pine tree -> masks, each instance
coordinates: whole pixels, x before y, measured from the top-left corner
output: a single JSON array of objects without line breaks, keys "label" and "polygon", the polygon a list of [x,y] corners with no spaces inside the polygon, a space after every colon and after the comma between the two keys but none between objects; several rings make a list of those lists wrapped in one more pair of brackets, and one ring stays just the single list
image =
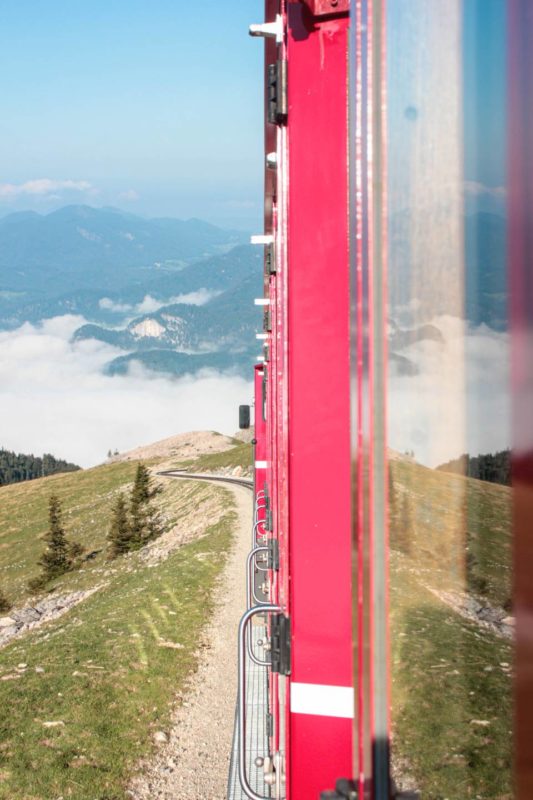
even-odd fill
[{"label": "pine tree", "polygon": [[49,528],[45,536],[47,547],[39,563],[43,568],[43,578],[50,580],[64,573],[69,570],[71,566],[71,562],[68,555],[68,544],[65,532],[62,523],[62,513],[61,504],[57,495],[51,495],[49,499]]},{"label": "pine tree", "polygon": [[132,543],[134,547],[139,547],[161,535],[164,529],[159,513],[150,503],[162,490],[160,486],[155,485],[146,466],[141,463],[137,468],[134,485],[132,490],[130,507]]},{"label": "pine tree", "polygon": [[114,558],[127,552],[132,549],[132,530],[129,523],[125,498],[121,493],[117,498],[113,508],[111,525],[109,530],[108,539],[110,546],[109,557]]},{"label": "pine tree", "polygon": [[7,598],[0,589],[0,613],[4,613],[8,612],[11,608],[11,604]]}]

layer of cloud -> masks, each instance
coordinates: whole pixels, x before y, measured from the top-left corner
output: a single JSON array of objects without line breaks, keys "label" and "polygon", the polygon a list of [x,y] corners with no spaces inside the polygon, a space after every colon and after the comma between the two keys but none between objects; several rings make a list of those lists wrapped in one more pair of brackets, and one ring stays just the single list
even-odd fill
[{"label": "layer of cloud", "polygon": [[510,444],[509,335],[483,326],[471,329],[464,320],[450,317],[440,317],[432,322],[442,333],[442,341],[426,340],[419,341],[395,352],[416,366],[418,375],[405,375],[393,365],[389,375],[388,417],[389,445],[399,452],[414,451],[417,460],[429,466],[434,466],[455,458],[465,452],[475,455],[507,448]]},{"label": "layer of cloud", "polygon": [[180,304],[200,306],[204,305],[220,293],[203,287],[196,291],[175,296],[162,301],[156,299],[148,294],[144,298],[139,304],[128,304],[116,302],[107,297],[99,299],[99,307],[103,310],[107,310],[115,313],[136,315],[152,313],[167,305]]},{"label": "layer of cloud", "polygon": [[0,197],[9,199],[24,196],[45,196],[49,195],[53,199],[58,199],[60,193],[66,191],[84,193],[88,192],[93,193],[95,191],[91,183],[86,181],[64,180],[55,180],[47,178],[41,178],[24,182],[19,184],[7,183],[0,183]]},{"label": "layer of cloud", "polygon": [[0,333],[0,398],[3,424],[0,428],[0,445],[12,450],[37,454],[48,452],[87,467],[102,462],[108,450],[118,448],[121,452],[177,433],[201,429],[212,429],[230,434],[235,431],[238,405],[251,401],[252,386],[243,379],[211,372],[175,379],[157,376],[136,367],[129,376],[108,377],[102,374],[101,367],[120,352],[111,347],[95,341],[70,342],[71,334],[86,320],[76,316],[65,316],[48,320],[38,327],[26,323],[15,331]]}]

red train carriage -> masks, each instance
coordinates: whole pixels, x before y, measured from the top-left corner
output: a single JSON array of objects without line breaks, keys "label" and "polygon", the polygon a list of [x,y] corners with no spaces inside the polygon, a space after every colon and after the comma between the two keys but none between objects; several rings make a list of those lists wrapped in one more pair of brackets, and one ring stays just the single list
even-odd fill
[{"label": "red train carriage", "polygon": [[[265,0],[265,20],[249,32],[265,39],[265,230],[251,240],[264,249],[264,347],[255,374],[255,501],[252,546],[248,564],[248,606],[239,630],[239,695],[237,737],[229,797],[302,799],[337,798],[532,798],[533,777],[531,611],[532,417],[532,142],[533,8],[527,0]],[[512,451],[513,487],[507,485]]]}]

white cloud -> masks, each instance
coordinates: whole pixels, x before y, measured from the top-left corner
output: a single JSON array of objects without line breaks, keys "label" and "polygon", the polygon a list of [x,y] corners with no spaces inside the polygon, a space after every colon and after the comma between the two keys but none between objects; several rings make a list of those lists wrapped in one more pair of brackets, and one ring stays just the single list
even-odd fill
[{"label": "white cloud", "polygon": [[130,312],[134,309],[134,305],[118,303],[107,297],[99,299],[99,307],[103,310],[107,310],[111,311],[115,313],[126,313]]},{"label": "white cloud", "polygon": [[480,182],[472,181],[464,181],[464,190],[466,194],[476,196],[485,196],[500,200],[504,200],[507,195],[507,190],[505,186],[489,186]]},{"label": "white cloud", "polygon": [[69,191],[94,193],[95,191],[90,183],[86,181],[62,180],[56,180],[45,178],[41,178],[28,181],[20,184],[4,183],[0,183],[0,197],[8,198],[14,198],[25,195],[36,196],[57,195],[58,192]]},{"label": "white cloud", "polygon": [[202,288],[196,291],[175,296],[162,301],[156,299],[148,294],[139,304],[130,304],[118,303],[107,297],[99,299],[99,307],[104,310],[108,310],[115,313],[130,314],[134,316],[143,314],[154,313],[162,307],[167,305],[178,304],[192,305],[199,306],[204,305],[221,292],[215,291]]},{"label": "white cloud", "polygon": [[413,450],[417,460],[429,466],[434,466],[457,457],[465,452],[475,455],[504,449],[510,446],[510,391],[509,364],[510,342],[508,333],[495,331],[483,325],[476,328],[469,328],[464,320],[443,315],[432,322],[442,333],[442,341],[425,340],[414,343],[394,352],[409,359],[419,369],[416,375],[402,375],[396,366],[390,367],[388,383],[388,435],[390,447],[401,452]]},{"label": "white cloud", "polygon": [[238,404],[251,401],[252,385],[241,378],[211,372],[175,379],[153,375],[137,367],[127,376],[107,377],[100,372],[103,365],[121,352],[97,341],[70,342],[71,333],[84,321],[82,317],[66,316],[48,320],[38,327],[27,324],[12,332],[0,332],[0,399],[3,420],[10,422],[2,427],[0,445],[12,450],[39,454],[46,451],[86,466],[101,463],[110,447],[122,451],[181,432],[198,429],[214,429],[229,434],[235,432]]}]

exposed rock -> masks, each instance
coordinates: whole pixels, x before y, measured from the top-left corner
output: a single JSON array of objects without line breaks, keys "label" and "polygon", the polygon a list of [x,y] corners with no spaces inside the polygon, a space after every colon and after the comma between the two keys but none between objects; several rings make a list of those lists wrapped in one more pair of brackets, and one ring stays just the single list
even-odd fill
[{"label": "exposed rock", "polygon": [[158,731],[154,733],[153,738],[154,742],[160,744],[164,744],[168,742],[168,735],[164,732],[162,731]]},{"label": "exposed rock", "polygon": [[12,611],[9,617],[0,618],[0,648],[13,639],[47,622],[58,618],[100,589],[105,584],[101,584],[87,590],[72,592],[68,594],[52,596],[39,602],[34,606],[23,607]]},{"label": "exposed rock", "polygon": [[19,610],[13,611],[12,614],[13,619],[17,622],[24,623],[28,623],[36,621],[40,619],[41,613],[35,608],[31,607],[27,607]]}]

